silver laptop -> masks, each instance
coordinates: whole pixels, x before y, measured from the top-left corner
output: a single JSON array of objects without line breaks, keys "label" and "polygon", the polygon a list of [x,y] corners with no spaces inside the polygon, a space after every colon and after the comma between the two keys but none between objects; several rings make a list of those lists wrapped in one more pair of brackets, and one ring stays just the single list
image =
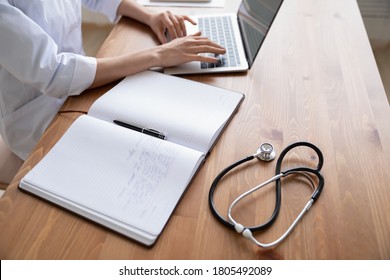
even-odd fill
[{"label": "silver laptop", "polygon": [[[217,63],[212,63],[192,62],[164,69],[164,73],[171,74],[215,73],[216,72],[231,72],[246,71],[251,67],[262,44],[283,1],[284,0],[242,0],[237,14],[224,14],[202,15],[190,16],[197,24],[186,23],[187,33],[192,34],[202,30],[202,35],[207,37],[223,46],[226,50],[226,54],[215,56],[219,59]],[[214,54],[201,54],[203,55],[214,56]]]}]

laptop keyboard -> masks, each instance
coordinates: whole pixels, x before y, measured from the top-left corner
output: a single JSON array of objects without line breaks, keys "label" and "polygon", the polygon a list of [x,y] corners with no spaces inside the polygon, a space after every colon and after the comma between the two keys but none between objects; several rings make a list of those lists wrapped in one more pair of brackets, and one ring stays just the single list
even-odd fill
[{"label": "laptop keyboard", "polygon": [[232,25],[231,17],[225,16],[214,16],[212,17],[202,17],[198,19],[198,27],[201,32],[202,30],[202,36],[204,36],[224,47],[226,49],[226,53],[222,55],[207,54],[207,56],[219,58],[217,63],[209,63],[201,62],[201,68],[203,69],[221,67],[233,67],[241,64],[240,63],[236,42],[233,30]]}]

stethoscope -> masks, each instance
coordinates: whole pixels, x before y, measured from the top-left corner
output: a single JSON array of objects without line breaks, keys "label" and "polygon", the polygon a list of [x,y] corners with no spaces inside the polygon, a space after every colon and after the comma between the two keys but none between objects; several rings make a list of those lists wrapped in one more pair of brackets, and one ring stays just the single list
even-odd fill
[{"label": "stethoscope", "polygon": [[[229,228],[234,229],[239,233],[259,246],[265,248],[274,247],[285,239],[291,232],[302,218],[310,209],[313,204],[319,197],[324,186],[324,178],[320,172],[323,165],[323,155],[319,148],[312,144],[307,142],[296,142],[286,147],[281,153],[276,163],[275,176],[240,195],[230,205],[227,213],[228,221],[218,213],[214,204],[214,193],[219,182],[229,171],[244,163],[256,158],[263,161],[272,161],[276,156],[273,146],[268,143],[262,144],[255,154],[246,157],[230,165],[221,171],[214,180],[209,191],[209,206],[212,213],[221,223]],[[302,210],[286,231],[280,237],[274,241],[269,243],[262,243],[255,239],[251,233],[264,230],[272,225],[276,220],[281,208],[281,178],[288,176],[293,174],[298,174],[302,175],[307,179],[314,190],[309,200]],[[276,198],[274,210],[268,220],[263,224],[251,227],[246,227],[239,223],[233,218],[232,213],[233,208],[244,198],[262,188],[275,181],[275,186]],[[318,164],[315,169],[303,166],[293,168],[281,171],[282,163],[287,153],[293,149],[301,146],[311,148],[317,154],[318,160]],[[316,187],[312,176],[317,178],[318,182]]]}]

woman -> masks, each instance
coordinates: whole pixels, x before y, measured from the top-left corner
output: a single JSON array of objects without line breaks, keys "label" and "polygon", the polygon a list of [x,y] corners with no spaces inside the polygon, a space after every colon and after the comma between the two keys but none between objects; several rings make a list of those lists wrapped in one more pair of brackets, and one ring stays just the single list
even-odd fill
[{"label": "woman", "polygon": [[[206,38],[202,38],[199,33],[187,36],[184,21],[194,22],[187,16],[175,15],[169,12],[157,13],[147,9],[131,0],[63,0],[59,1],[43,0],[0,0],[0,134],[11,151],[23,160],[27,157],[58,110],[68,96],[80,94],[86,89],[100,86],[132,74],[154,67],[168,67],[191,61],[215,62],[216,59],[197,55],[201,53],[225,53],[224,49]],[[121,16],[127,16],[148,25],[158,37],[162,45],[135,53],[116,57],[102,58],[86,57],[83,52],[81,34],[81,6],[106,14],[113,23]],[[172,41],[166,42],[165,32],[169,32]]]}]

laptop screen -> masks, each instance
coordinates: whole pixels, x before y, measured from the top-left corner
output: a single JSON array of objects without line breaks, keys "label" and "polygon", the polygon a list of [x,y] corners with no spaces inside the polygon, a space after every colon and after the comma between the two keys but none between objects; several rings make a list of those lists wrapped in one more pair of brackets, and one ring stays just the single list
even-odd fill
[{"label": "laptop screen", "polygon": [[243,0],[238,11],[238,18],[241,30],[242,38],[247,56],[249,67],[251,67],[259,50],[274,19],[283,0]]}]

